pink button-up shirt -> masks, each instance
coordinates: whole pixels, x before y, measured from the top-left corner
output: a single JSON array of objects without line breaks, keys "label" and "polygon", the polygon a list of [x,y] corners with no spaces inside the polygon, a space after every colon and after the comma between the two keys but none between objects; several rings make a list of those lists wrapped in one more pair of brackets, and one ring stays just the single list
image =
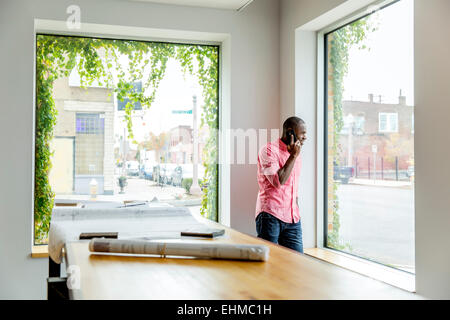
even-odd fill
[{"label": "pink button-up shirt", "polygon": [[263,211],[271,214],[282,221],[288,223],[297,223],[300,219],[299,209],[296,200],[298,192],[298,184],[301,168],[301,156],[299,155],[296,160],[288,180],[281,186],[278,175],[278,170],[282,168],[285,164],[290,155],[284,142],[280,139],[277,140],[269,143],[261,149],[258,156],[257,169],[257,177],[259,188],[256,205],[256,216]]}]

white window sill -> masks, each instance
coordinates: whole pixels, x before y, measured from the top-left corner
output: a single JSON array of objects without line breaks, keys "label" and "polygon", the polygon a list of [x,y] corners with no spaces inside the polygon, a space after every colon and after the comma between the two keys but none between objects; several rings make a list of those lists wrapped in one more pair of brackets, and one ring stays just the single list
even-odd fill
[{"label": "white window sill", "polygon": [[31,258],[48,258],[48,245],[33,245],[32,248],[31,255],[30,253]]},{"label": "white window sill", "polygon": [[358,273],[383,282],[410,292],[415,292],[415,275],[410,273],[388,267],[377,263],[325,248],[312,248],[310,249],[305,249],[304,253],[308,255]]}]

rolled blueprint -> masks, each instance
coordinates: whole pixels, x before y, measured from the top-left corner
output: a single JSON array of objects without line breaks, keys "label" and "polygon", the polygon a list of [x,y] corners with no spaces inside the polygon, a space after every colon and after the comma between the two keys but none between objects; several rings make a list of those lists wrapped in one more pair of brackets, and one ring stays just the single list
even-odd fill
[{"label": "rolled blueprint", "polygon": [[88,245],[91,252],[119,253],[134,254],[148,254],[166,256],[186,256],[202,258],[247,260],[256,261],[268,261],[269,248],[264,245],[230,244],[228,243],[212,243],[200,242],[196,243],[190,242],[172,242],[136,240],[107,239],[99,238],[93,238]]}]

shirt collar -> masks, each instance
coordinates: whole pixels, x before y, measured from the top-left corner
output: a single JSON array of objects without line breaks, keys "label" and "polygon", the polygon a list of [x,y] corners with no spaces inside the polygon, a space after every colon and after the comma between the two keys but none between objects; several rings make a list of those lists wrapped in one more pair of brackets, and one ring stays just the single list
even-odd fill
[{"label": "shirt collar", "polygon": [[280,150],[284,152],[288,152],[287,147],[287,146],[281,139],[280,137],[279,140],[279,146]]}]

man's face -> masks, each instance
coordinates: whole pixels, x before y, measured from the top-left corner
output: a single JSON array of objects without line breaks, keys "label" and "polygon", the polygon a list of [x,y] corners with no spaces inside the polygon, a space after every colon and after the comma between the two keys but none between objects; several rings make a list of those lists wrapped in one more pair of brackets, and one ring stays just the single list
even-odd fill
[{"label": "man's face", "polygon": [[301,144],[302,146],[304,143],[304,142],[307,138],[307,133],[306,126],[305,124],[301,124],[295,127],[295,133],[297,137]]}]

